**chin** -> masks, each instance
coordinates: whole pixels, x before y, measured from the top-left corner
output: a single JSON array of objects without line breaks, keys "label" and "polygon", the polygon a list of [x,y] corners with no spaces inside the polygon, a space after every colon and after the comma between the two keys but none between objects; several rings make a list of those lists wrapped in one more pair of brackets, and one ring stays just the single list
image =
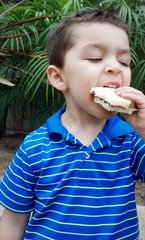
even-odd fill
[{"label": "chin", "polygon": [[107,119],[111,118],[117,114],[117,112],[113,111],[109,111],[100,106],[97,107],[99,107],[97,113],[98,111],[97,117],[96,115],[97,119],[99,115],[99,118],[103,119]]}]

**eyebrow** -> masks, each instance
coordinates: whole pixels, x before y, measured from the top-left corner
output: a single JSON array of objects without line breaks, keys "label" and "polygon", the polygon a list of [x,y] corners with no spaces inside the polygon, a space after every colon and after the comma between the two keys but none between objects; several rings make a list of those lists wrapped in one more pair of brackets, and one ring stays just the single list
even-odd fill
[{"label": "eyebrow", "polygon": [[[105,50],[106,47],[102,44],[90,43],[85,45],[81,48],[83,49],[92,48],[98,48],[104,50]],[[119,53],[122,54],[129,54],[131,57],[131,54],[130,49],[126,48],[128,49],[122,48],[124,49],[119,49]]]}]

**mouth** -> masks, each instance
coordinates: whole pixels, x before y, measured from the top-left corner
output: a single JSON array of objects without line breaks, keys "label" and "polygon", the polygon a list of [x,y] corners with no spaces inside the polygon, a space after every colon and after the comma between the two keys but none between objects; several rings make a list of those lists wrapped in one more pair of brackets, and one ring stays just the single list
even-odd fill
[{"label": "mouth", "polygon": [[103,87],[115,88],[119,88],[120,86],[121,85],[117,82],[110,82],[106,83]]},{"label": "mouth", "polygon": [[114,88],[112,89],[118,88],[114,85],[106,85],[102,87],[107,88]]}]

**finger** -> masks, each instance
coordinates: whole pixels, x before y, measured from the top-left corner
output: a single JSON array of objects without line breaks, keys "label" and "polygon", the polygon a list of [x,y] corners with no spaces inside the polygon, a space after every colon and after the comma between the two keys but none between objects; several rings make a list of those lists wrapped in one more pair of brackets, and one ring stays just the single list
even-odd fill
[{"label": "finger", "polygon": [[118,89],[117,88],[115,92],[120,96],[124,98],[128,99],[135,103],[135,106],[136,104],[138,108],[143,109],[145,108],[145,95],[140,91],[136,89],[129,87],[122,87]]},{"label": "finger", "polygon": [[118,95],[123,94],[129,94],[133,93],[141,96],[145,96],[144,95],[141,91],[131,87],[119,87],[121,88],[116,88],[115,91]]}]

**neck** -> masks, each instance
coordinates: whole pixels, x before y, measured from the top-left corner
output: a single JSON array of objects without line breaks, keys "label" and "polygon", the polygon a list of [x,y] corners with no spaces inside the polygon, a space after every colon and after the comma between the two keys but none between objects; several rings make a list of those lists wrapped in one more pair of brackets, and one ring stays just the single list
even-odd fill
[{"label": "neck", "polygon": [[91,144],[94,139],[99,133],[103,128],[106,122],[106,119],[101,120],[89,115],[90,114],[82,113],[80,115],[80,112],[78,113],[73,112],[66,109],[66,110],[62,116],[61,119],[63,126],[75,137],[79,140],[82,144],[87,146]]}]

